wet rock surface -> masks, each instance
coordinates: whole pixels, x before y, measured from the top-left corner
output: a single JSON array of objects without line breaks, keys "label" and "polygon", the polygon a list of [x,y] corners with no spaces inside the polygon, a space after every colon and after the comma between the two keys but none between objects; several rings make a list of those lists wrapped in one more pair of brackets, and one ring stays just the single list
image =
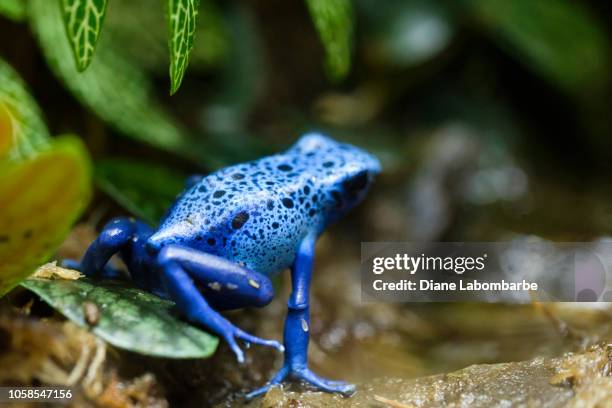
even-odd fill
[{"label": "wet rock surface", "polygon": [[299,392],[276,388],[270,391],[261,399],[244,405],[248,407],[438,407],[512,407],[516,406],[535,407],[601,407],[612,406],[612,344],[600,344],[585,352],[549,359],[537,358],[529,361],[509,363],[474,365],[454,372],[412,379],[380,378],[359,385],[355,396],[348,398],[317,392]]}]

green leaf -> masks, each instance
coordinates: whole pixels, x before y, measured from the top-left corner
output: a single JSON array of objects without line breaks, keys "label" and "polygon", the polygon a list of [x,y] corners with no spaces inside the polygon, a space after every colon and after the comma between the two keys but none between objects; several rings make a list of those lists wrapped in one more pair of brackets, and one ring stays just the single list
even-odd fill
[{"label": "green leaf", "polygon": [[74,137],[50,138],[37,106],[16,73],[0,59],[0,261],[0,297],[26,277],[39,265],[49,258],[64,239],[73,223],[80,215],[88,202],[91,191],[91,171],[87,152],[80,140]]},{"label": "green leaf", "polygon": [[190,53],[193,47],[194,37],[196,31],[198,14],[199,0],[168,0],[167,7],[167,14],[169,33],[170,67],[170,72],[171,84],[170,93],[174,94],[179,88],[188,65]]},{"label": "green leaf", "polygon": [[26,158],[49,146],[49,133],[42,119],[42,115],[36,103],[29,94],[24,83],[14,70],[0,58],[0,159],[8,159],[13,160]]},{"label": "green leaf", "polygon": [[[188,133],[167,111],[153,93],[151,81],[143,70],[118,51],[110,36],[102,36],[97,47],[96,56],[87,70],[78,74],[72,62],[71,51],[61,24],[61,13],[54,1],[42,0],[29,0],[30,22],[47,61],[54,72],[79,101],[94,111],[103,119],[129,137],[162,149],[173,152],[200,164],[214,161],[207,147],[201,140],[190,137]],[[113,7],[107,12],[112,13]]]},{"label": "green leaf", "polygon": [[336,80],[344,77],[349,71],[351,60],[351,52],[353,29],[353,14],[350,0],[305,0],[316,28],[322,41],[326,51],[326,61],[327,71],[331,78]]},{"label": "green leaf", "polygon": [[496,34],[494,38],[504,47],[517,56],[519,60],[545,76],[556,82],[563,88],[572,91],[596,90],[609,78],[610,68],[610,50],[605,30],[597,19],[589,13],[582,3],[562,0],[535,1],[531,0],[496,1],[486,0],[471,0],[470,3],[479,19]]},{"label": "green leaf", "polygon": [[106,12],[107,0],[61,0],[61,4],[67,36],[73,51],[76,65],[79,71],[84,71],[90,63],[93,57],[100,33]]},{"label": "green leaf", "polygon": [[184,189],[185,176],[164,166],[157,165],[125,159],[110,159],[96,163],[95,172],[95,178],[98,185],[102,190],[113,198],[121,205],[136,216],[153,225],[157,224],[165,212],[172,205],[178,194]]},{"label": "green leaf", "polygon": [[[166,7],[167,0],[147,0],[147,7],[142,7],[141,3],[133,1],[123,1],[113,2],[105,20],[105,36],[111,36],[112,43],[133,61],[143,68],[158,76],[168,73],[169,50],[168,45],[168,33],[166,13],[159,12]],[[211,0],[201,0],[200,5],[194,45],[189,58],[189,70],[206,71],[217,67],[224,62],[230,47],[227,30],[226,22],[216,4]]]},{"label": "green leaf", "polygon": [[[77,280],[29,279],[23,282],[22,286],[35,293],[47,303],[78,325],[91,328],[92,332],[116,347],[151,356],[171,358],[204,358],[213,354],[218,344],[217,338],[177,318],[172,312],[174,303],[129,286],[124,282],[105,280],[98,281],[82,278]],[[92,322],[86,320],[84,306],[86,302],[93,303],[99,312],[99,320]]]},{"label": "green leaf", "polygon": [[21,21],[25,19],[26,15],[26,5],[25,0],[0,0],[0,14],[14,21]]}]

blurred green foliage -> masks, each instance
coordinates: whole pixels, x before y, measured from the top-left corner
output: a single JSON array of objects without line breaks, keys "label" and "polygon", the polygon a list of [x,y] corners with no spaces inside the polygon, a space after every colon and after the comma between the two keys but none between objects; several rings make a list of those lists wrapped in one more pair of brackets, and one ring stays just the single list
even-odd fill
[{"label": "blurred green foliage", "polygon": [[3,0],[0,4],[0,14],[15,21],[21,21],[25,18],[26,14],[26,5],[25,0]]},{"label": "blurred green foliage", "polygon": [[477,17],[483,25],[492,31],[494,39],[510,52],[516,55],[519,60],[571,92],[586,93],[597,91],[609,81],[610,57],[610,48],[606,32],[586,7],[581,2],[569,2],[561,0],[548,0],[542,1],[520,0],[507,1],[501,0],[470,0]]},{"label": "blurred green foliage", "polygon": [[44,123],[39,109],[18,75],[7,63],[0,59],[0,261],[0,297],[34,271],[37,266],[48,260],[65,237],[88,203],[91,190],[90,165],[87,151],[79,138],[68,136],[52,139]]},{"label": "blurred green foliage", "polygon": [[380,7],[380,2],[373,0],[362,0],[358,2],[359,11],[367,16],[364,22],[369,35],[363,40],[367,59],[375,64],[396,66],[400,67],[415,66],[423,63],[441,53],[450,43],[453,38],[455,29],[450,10],[438,2],[392,0],[386,1],[384,7]]},{"label": "blurred green foliage", "polygon": [[329,75],[336,80],[343,78],[349,70],[351,58],[352,34],[353,29],[352,20],[352,8],[350,0],[306,0],[309,10],[326,51],[326,63]]},{"label": "blurred green foliage", "polygon": [[151,225],[156,225],[166,211],[183,189],[185,184],[185,175],[170,169],[166,166],[136,161],[132,159],[122,159],[115,158],[96,162],[95,178],[98,185],[101,189],[133,214],[146,221]]}]

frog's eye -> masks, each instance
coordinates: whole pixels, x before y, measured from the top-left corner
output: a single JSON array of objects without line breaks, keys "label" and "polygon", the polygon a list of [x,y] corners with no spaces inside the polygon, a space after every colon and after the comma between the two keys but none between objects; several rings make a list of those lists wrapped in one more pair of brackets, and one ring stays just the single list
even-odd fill
[{"label": "frog's eye", "polygon": [[369,179],[368,171],[364,170],[346,179],[343,183],[343,189],[350,195],[354,195],[365,189],[368,185]]}]

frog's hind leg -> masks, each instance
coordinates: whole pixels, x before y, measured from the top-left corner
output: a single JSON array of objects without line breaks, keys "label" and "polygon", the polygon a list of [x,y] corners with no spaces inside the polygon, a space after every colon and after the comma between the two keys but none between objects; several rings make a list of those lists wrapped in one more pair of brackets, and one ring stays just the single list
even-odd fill
[{"label": "frog's hind leg", "polygon": [[125,249],[137,235],[138,226],[137,221],[131,218],[121,217],[109,221],[95,240],[90,245],[81,261],[65,260],[62,263],[63,266],[79,270],[86,275],[91,277],[116,278],[121,277],[121,273],[107,264],[110,258],[116,253]]},{"label": "frog's hind leg", "polygon": [[177,261],[196,282],[198,287],[202,292],[211,306],[216,310],[227,310],[248,307],[262,307],[270,303],[274,295],[274,290],[272,282],[267,276],[246,268],[224,258],[189,248],[176,245],[170,245],[163,248],[163,259],[172,259]]},{"label": "frog's hind leg", "polygon": [[350,395],[355,391],[355,386],[342,381],[335,381],[322,378],[308,368],[308,347],[310,335],[310,312],[309,295],[313,264],[316,235],[310,234],[303,240],[298,249],[292,269],[292,291],[289,300],[284,332],[284,341],[286,349],[284,365],[266,385],[249,393],[246,397],[250,399],[265,393],[273,386],[288,379],[301,380],[320,390],[330,392],[336,392],[346,395]]},{"label": "frog's hind leg", "polygon": [[[223,305],[235,307],[247,305],[261,305],[269,302],[273,294],[272,285],[268,278],[222,258],[192,249],[175,245],[170,245],[162,248],[157,257],[157,261],[167,292],[175,302],[180,312],[184,314],[190,321],[203,325],[223,338],[234,352],[240,362],[244,362],[244,355],[237,343],[237,339],[250,343],[273,347],[281,351],[283,347],[278,341],[261,339],[251,335],[236,327],[222,316],[218,312],[208,301],[208,295],[212,292],[218,292],[225,291],[229,300]],[[196,283],[209,288],[206,299],[199,289]],[[219,299],[223,296],[209,296],[215,299]]]}]

